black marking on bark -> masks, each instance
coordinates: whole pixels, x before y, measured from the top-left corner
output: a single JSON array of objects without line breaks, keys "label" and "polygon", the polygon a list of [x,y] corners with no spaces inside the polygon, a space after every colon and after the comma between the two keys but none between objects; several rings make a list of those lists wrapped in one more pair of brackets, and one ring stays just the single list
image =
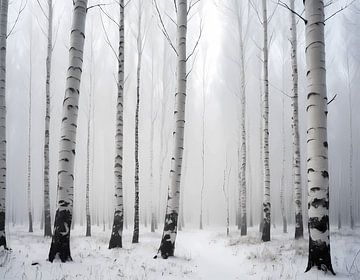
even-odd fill
[{"label": "black marking on bark", "polygon": [[325,178],[329,178],[329,175],[327,171],[325,170],[321,172],[322,176]]},{"label": "black marking on bark", "polygon": [[308,168],[307,172],[309,175],[310,171],[311,173],[316,171],[312,168]]},{"label": "black marking on bark", "polygon": [[329,219],[328,215],[324,215],[319,221],[319,218],[317,217],[313,217],[309,218],[309,228],[317,229],[319,231],[323,233],[327,231],[329,228]]},{"label": "black marking on bark", "polygon": [[295,215],[295,239],[298,239],[303,238],[303,222],[302,215],[303,214],[299,213]]},{"label": "black marking on bark", "polygon": [[328,142],[326,140],[324,143],[323,141],[323,146],[326,148],[328,148]]},{"label": "black marking on bark", "polygon": [[305,272],[309,271],[313,266],[317,267],[318,269],[326,272],[329,271],[334,275],[335,275],[335,273],[332,267],[331,260],[330,249],[330,245],[329,245],[324,242],[320,240],[312,240],[311,236],[310,235],[309,242],[309,251],[308,264]]},{"label": "black marking on bark", "polygon": [[[170,256],[174,256],[175,245],[175,241],[173,244],[171,241],[170,235],[167,233],[163,235],[159,251],[160,252],[163,259],[167,259]],[[178,213],[168,213],[165,215],[164,232],[170,232],[176,234],[177,232]]]},{"label": "black marking on bark", "polygon": [[[56,213],[54,225],[54,236],[53,234],[48,260],[52,263],[56,256],[58,256],[62,262],[72,261],[70,250],[70,233],[72,218],[72,216],[69,210],[63,210],[61,211],[57,210]],[[60,200],[59,203],[60,205]]]},{"label": "black marking on bark", "polygon": [[123,217],[122,212],[118,211],[115,211],[114,214],[114,221],[113,223],[111,236],[108,249],[117,248],[122,248],[122,241],[123,221]]},{"label": "black marking on bark", "polygon": [[314,198],[312,202],[311,203],[312,206],[316,208],[319,208],[317,207],[321,206],[325,208],[328,209],[329,205],[329,204],[328,200],[324,198],[325,199],[322,199]]}]

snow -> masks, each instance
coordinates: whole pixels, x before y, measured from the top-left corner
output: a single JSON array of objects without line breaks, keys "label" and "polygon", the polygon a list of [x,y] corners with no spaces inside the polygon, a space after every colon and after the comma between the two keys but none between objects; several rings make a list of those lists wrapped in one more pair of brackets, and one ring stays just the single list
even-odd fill
[{"label": "snow", "polygon": [[292,238],[293,232],[282,234],[280,227],[272,230],[272,241],[265,243],[260,242],[259,234],[256,228],[251,228],[247,237],[240,237],[239,231],[234,229],[228,238],[223,228],[214,228],[201,231],[186,229],[179,232],[176,246],[175,257],[164,260],[160,258],[153,259],[160,243],[161,232],[150,233],[149,229],[141,228],[140,244],[131,244],[131,229],[124,232],[123,249],[107,249],[111,231],[96,227],[92,227],[93,237],[85,237],[85,227],[76,227],[71,232],[71,246],[73,262],[65,263],[58,262],[50,263],[46,261],[51,239],[42,237],[42,231],[38,230],[30,234],[25,227],[16,226],[8,229],[8,242],[12,252],[0,251],[0,279],[127,279],[248,279],[360,279],[360,229],[354,230],[344,229],[340,232],[332,231],[331,235],[332,257],[333,266],[337,275],[333,276],[314,269],[304,274],[307,262],[307,239],[296,242]]}]

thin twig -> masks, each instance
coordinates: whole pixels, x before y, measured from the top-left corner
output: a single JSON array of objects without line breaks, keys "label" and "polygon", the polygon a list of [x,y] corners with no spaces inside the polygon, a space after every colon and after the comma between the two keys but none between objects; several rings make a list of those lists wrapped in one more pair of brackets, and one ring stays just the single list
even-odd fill
[{"label": "thin twig", "polygon": [[24,10],[27,4],[27,0],[26,1],[24,5],[23,4],[23,0],[22,0],[20,5],[18,13],[14,23],[6,37],[7,39],[10,36],[17,24],[21,14]]},{"label": "thin twig", "polygon": [[337,95],[336,93],[333,97],[327,104],[328,105],[334,101],[336,99]]},{"label": "thin twig", "polygon": [[307,22],[307,20],[298,13],[290,8],[288,5],[280,0],[278,0],[278,4],[283,7],[287,9],[291,12],[295,14],[297,16],[304,21],[305,25]]},{"label": "thin twig", "polygon": [[344,6],[340,9],[324,20],[324,22],[325,22],[333,17],[337,14],[344,10],[345,9],[353,4],[356,0],[354,0]]}]

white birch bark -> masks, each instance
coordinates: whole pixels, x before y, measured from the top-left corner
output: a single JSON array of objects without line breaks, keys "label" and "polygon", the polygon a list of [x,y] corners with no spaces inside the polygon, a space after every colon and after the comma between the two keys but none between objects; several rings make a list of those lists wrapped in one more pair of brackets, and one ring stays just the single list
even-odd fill
[{"label": "white birch bark", "polygon": [[[298,104],[298,76],[297,53],[297,30],[296,23],[295,14],[291,12],[291,37],[290,41],[291,45],[291,57],[293,90],[292,103],[292,125],[293,147],[293,176],[294,192],[295,214],[295,239],[303,238],[303,225],[302,202],[301,170],[300,142],[299,133],[299,127]],[[290,0],[290,8],[294,11],[295,9],[294,0]]]},{"label": "white birch bark", "polygon": [[115,158],[114,169],[115,191],[115,205],[112,232],[109,244],[109,249],[117,247],[122,247],[122,236],[124,220],[123,188],[122,176],[123,164],[123,102],[124,80],[124,47],[125,43],[124,28],[124,0],[120,0],[119,3],[120,12],[119,27],[119,35],[118,58],[117,103],[116,123],[115,146]]},{"label": "white birch bark", "polygon": [[154,86],[155,88],[154,81],[154,64],[153,59],[154,55],[152,51],[152,62],[151,66],[152,84],[152,88],[150,104],[150,179],[149,183],[150,189],[150,208],[151,222],[150,220],[151,226],[151,232],[155,232],[156,223],[154,202],[154,195],[155,191],[154,186],[154,170],[153,166],[154,160],[154,129],[156,117],[154,115]]},{"label": "white birch bark", "polygon": [[50,199],[49,184],[49,160],[50,126],[50,88],[51,70],[52,54],[53,46],[52,37],[53,15],[53,7],[52,0],[48,0],[48,36],[47,47],[46,70],[46,104],[45,127],[44,154],[44,236],[52,236],[51,227]]},{"label": "white birch bark", "polygon": [[[92,113],[93,91],[93,75],[92,71],[93,63],[93,33],[92,33],[91,34],[91,47],[90,66],[91,70],[90,71],[90,84],[88,112],[87,135],[87,144],[86,177],[86,236],[91,236],[91,225],[90,202],[90,176],[91,170],[90,163],[90,159],[91,125],[91,119],[93,118]],[[93,32],[93,28],[92,28],[91,32]]]},{"label": "white birch bark", "polygon": [[202,120],[202,152],[201,156],[202,164],[202,181],[200,199],[200,230],[204,229],[203,228],[203,198],[205,186],[205,123],[206,103],[206,95],[205,82],[206,76],[205,78],[206,60],[206,56],[205,58],[203,68],[202,87],[203,87],[202,92],[203,98],[202,103],[203,101]]},{"label": "white birch bark", "polygon": [[242,4],[239,4],[236,0],[237,20],[239,41],[240,55],[240,72],[241,82],[240,101],[241,105],[240,128],[241,135],[240,154],[240,191],[241,209],[240,214],[241,235],[243,236],[247,234],[247,206],[246,171],[246,150],[247,152],[246,143],[246,87],[245,64],[244,41],[243,34],[242,11]]},{"label": "white birch bark", "polygon": [[136,101],[135,124],[135,177],[134,175],[135,183],[135,192],[134,215],[134,228],[133,232],[132,243],[139,243],[139,120],[140,98],[140,87],[141,73],[142,55],[143,47],[141,27],[142,25],[142,5],[141,0],[139,0],[138,5],[139,5],[138,10],[138,19],[137,42],[137,78],[136,97]]},{"label": "white birch bark", "polygon": [[326,271],[328,270],[334,274],[331,262],[330,249],[329,218],[329,182],[328,159],[327,124],[327,101],[326,78],[325,51],[324,26],[324,2],[321,0],[316,1],[304,0],[305,10],[306,26],[305,30],[306,36],[306,45],[305,49],[307,68],[307,108],[306,108],[308,120],[307,129],[307,168],[308,188],[309,240],[309,253],[307,271],[315,266],[319,269]]},{"label": "white birch bark", "polygon": [[29,226],[28,231],[33,232],[32,206],[31,199],[31,126],[32,118],[31,114],[32,110],[32,34],[31,32],[30,43],[29,64],[29,100],[28,121],[28,159],[27,166],[28,170],[27,179],[27,200],[28,212]]},{"label": "white birch bark", "polygon": [[285,122],[284,109],[285,111],[284,97],[282,97],[282,139],[283,143],[282,152],[282,169],[280,187],[280,204],[281,212],[283,223],[283,233],[287,233],[287,223],[285,207],[285,157],[286,153],[285,144],[286,137],[285,136]]},{"label": "white birch bark", "polygon": [[267,10],[267,0],[262,0],[263,32],[264,32],[263,39],[263,63],[264,87],[262,117],[263,128],[262,141],[263,157],[264,183],[263,212],[262,242],[270,241],[271,216],[270,187],[270,179],[269,156],[269,93],[268,70],[268,32],[267,27],[268,23]]},{"label": "white birch bark", "polygon": [[174,113],[175,121],[175,128],[173,134],[174,147],[171,162],[170,180],[164,227],[161,243],[159,250],[163,258],[167,258],[174,255],[176,237],[177,233],[177,227],[179,208],[181,174],[182,160],[184,145],[185,111],[186,91],[186,83],[187,79],[186,68],[186,59],[187,61],[186,48],[187,20],[187,0],[176,0],[177,10],[177,90],[175,97],[175,109]]},{"label": "white birch bark", "polygon": [[74,167],[78,110],[83,58],[83,52],[85,37],[85,25],[87,9],[87,0],[73,0],[73,15],[72,26],[70,34],[69,67],[67,71],[66,88],[63,104],[63,116],[61,126],[61,133],[59,153],[58,186],[58,198],[57,207],[54,225],[54,233],[49,254],[49,261],[53,261],[58,255],[63,263],[72,260],[70,252],[70,231],[72,219],[73,207],[74,185]]},{"label": "white birch bark", "polygon": [[6,50],[8,9],[8,0],[1,0],[0,7],[0,249],[2,245],[7,250],[5,229],[6,205]]},{"label": "white birch bark", "polygon": [[354,229],[355,224],[354,217],[354,208],[353,187],[353,127],[352,106],[352,92],[351,85],[350,72],[349,59],[347,54],[347,79],[348,91],[349,113],[349,143],[350,141],[349,150],[349,201],[349,205],[350,225],[351,229]]}]

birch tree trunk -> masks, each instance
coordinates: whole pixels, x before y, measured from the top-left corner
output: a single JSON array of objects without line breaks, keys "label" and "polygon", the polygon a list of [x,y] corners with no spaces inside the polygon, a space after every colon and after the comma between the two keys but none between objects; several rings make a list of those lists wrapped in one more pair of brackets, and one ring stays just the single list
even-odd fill
[{"label": "birch tree trunk", "polygon": [[151,232],[155,232],[156,222],[155,214],[155,210],[154,203],[155,205],[154,194],[155,192],[153,180],[154,180],[154,172],[153,168],[154,158],[154,129],[156,117],[154,117],[154,86],[155,88],[154,81],[154,76],[153,78],[154,72],[154,64],[153,59],[154,55],[152,51],[152,62],[151,66],[152,84],[152,88],[150,106],[150,160],[150,180],[149,184],[150,188],[150,208],[151,222],[150,220],[151,226]]},{"label": "birch tree trunk", "polygon": [[124,30],[124,0],[120,0],[119,3],[120,12],[119,29],[118,63],[118,76],[117,87],[118,91],[117,96],[117,104],[116,125],[115,148],[114,178],[115,180],[115,205],[112,232],[109,244],[109,249],[117,247],[122,248],[122,236],[124,220],[123,188],[122,179],[123,157],[123,101],[124,79],[124,47],[125,43]]},{"label": "birch tree trunk", "polygon": [[32,31],[31,29],[30,39],[30,43],[29,64],[29,100],[28,121],[28,163],[27,186],[28,213],[29,225],[29,232],[33,232],[33,222],[32,213],[31,192],[31,126],[32,118],[31,114],[32,110]]},{"label": "birch tree trunk", "polygon": [[135,125],[135,186],[135,192],[134,215],[134,228],[133,232],[132,243],[139,243],[139,116],[140,94],[141,67],[142,59],[142,54],[143,48],[141,28],[142,22],[142,5],[140,0],[139,0],[138,19],[137,42],[137,77],[136,100]]},{"label": "birch tree trunk", "polygon": [[49,158],[50,124],[50,86],[51,72],[52,52],[53,48],[52,44],[52,36],[53,14],[53,7],[52,0],[48,0],[48,36],[47,47],[46,70],[46,104],[45,127],[44,155],[44,236],[52,236],[51,227],[50,199],[49,184]]},{"label": "birch tree trunk", "polygon": [[283,233],[287,233],[287,223],[285,207],[285,157],[286,153],[285,144],[286,137],[285,136],[285,119],[284,112],[285,108],[284,101],[284,97],[282,97],[282,139],[283,143],[282,158],[282,169],[280,187],[280,204],[281,212],[283,223]]},{"label": "birch tree trunk", "polygon": [[263,213],[262,242],[270,241],[271,216],[270,187],[270,179],[269,156],[269,98],[268,67],[268,32],[267,27],[268,23],[267,12],[267,0],[262,0],[263,18],[263,28],[264,32],[263,39],[263,66],[264,84],[263,107],[262,113],[263,131],[262,139],[263,151],[263,159],[264,181]]},{"label": "birch tree trunk", "polygon": [[[295,239],[303,238],[303,225],[302,202],[301,170],[300,144],[299,133],[299,127],[298,104],[298,76],[297,53],[297,30],[296,23],[295,14],[291,12],[291,37],[290,41],[291,45],[291,57],[292,73],[293,87],[292,106],[293,110],[292,123],[293,147],[293,177],[294,191],[295,213]],[[290,0],[290,9],[295,10],[294,0]]]},{"label": "birch tree trunk", "polygon": [[240,157],[241,161],[240,176],[241,187],[240,191],[241,209],[240,216],[241,214],[241,236],[247,235],[247,203],[246,199],[247,195],[246,182],[246,150],[247,152],[246,143],[246,87],[245,64],[244,44],[243,33],[243,29],[241,16],[242,10],[241,11],[242,4],[236,2],[238,6],[237,9],[237,15],[238,31],[240,47],[240,66],[241,88],[240,98],[241,106],[240,128],[241,132],[241,142]]},{"label": "birch tree trunk", "polygon": [[171,165],[169,189],[165,218],[164,227],[161,243],[159,250],[163,258],[167,258],[174,255],[176,237],[177,233],[177,227],[179,207],[182,158],[184,146],[185,111],[186,91],[186,83],[187,79],[186,68],[186,59],[187,61],[186,48],[187,20],[187,0],[176,0],[177,10],[177,82],[177,92],[175,95],[175,109],[174,113],[175,121],[175,128],[173,133],[174,147],[173,154],[171,160]]},{"label": "birch tree trunk", "polygon": [[58,203],[55,217],[54,228],[54,233],[49,254],[49,261],[52,262],[55,257],[59,256],[62,262],[71,261],[70,246],[70,231],[72,219],[74,190],[74,166],[76,142],[76,135],[81,76],[82,72],[83,52],[85,36],[85,25],[87,9],[87,0],[73,0],[73,15],[72,26],[70,34],[69,67],[67,71],[66,88],[63,106],[63,116],[61,126],[61,135],[59,153],[58,186]]},{"label": "birch tree trunk", "polygon": [[8,9],[8,0],[1,0],[0,7],[0,179],[0,243],[0,247],[2,246],[7,249],[5,229],[6,207],[6,50]]},{"label": "birch tree trunk", "polygon": [[350,72],[349,59],[347,54],[347,77],[348,91],[349,113],[349,140],[350,144],[349,151],[349,195],[350,198],[349,203],[350,225],[351,229],[354,229],[355,224],[354,217],[354,211],[353,184],[353,136],[352,103],[352,96],[351,83]]},{"label": "birch tree trunk", "polygon": [[206,96],[205,81],[206,57],[205,58],[203,67],[203,71],[202,84],[203,90],[202,95],[203,93],[203,98],[202,123],[202,158],[201,156],[202,162],[202,182],[200,200],[200,230],[204,229],[203,228],[203,197],[205,186],[205,123],[206,103]]},{"label": "birch tree trunk", "polygon": [[334,274],[331,262],[330,249],[329,220],[329,182],[328,159],[327,124],[327,101],[326,78],[325,51],[324,28],[324,3],[322,0],[314,1],[304,0],[305,7],[306,29],[306,48],[305,48],[307,67],[307,107],[306,109],[308,118],[307,133],[307,172],[308,184],[309,242],[309,253],[307,271],[314,266],[321,270],[326,271],[328,270]]}]

